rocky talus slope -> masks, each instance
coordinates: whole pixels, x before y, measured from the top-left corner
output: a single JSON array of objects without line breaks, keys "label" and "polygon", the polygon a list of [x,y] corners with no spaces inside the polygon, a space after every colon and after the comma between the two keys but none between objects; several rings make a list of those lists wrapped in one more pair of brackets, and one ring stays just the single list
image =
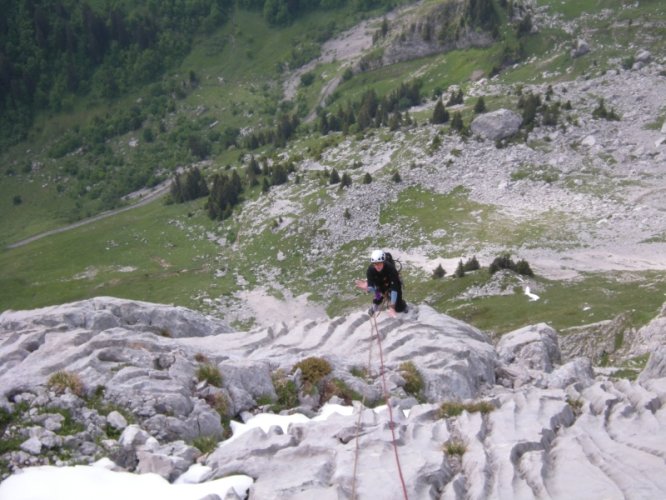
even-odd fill
[{"label": "rocky talus slope", "polygon": [[[397,454],[409,498],[659,498],[666,495],[666,347],[653,348],[648,365],[635,383],[596,375],[588,359],[578,357],[562,365],[557,332],[542,323],[508,333],[495,346],[483,332],[421,304],[396,320],[381,315],[377,323],[384,365],[383,371],[371,319],[364,313],[238,332],[216,319],[182,308],[104,297],[31,311],[8,311],[0,315],[0,401],[3,441],[16,444],[2,455],[3,477],[32,465],[86,463],[107,455],[117,468],[138,473],[155,472],[173,482],[196,464],[202,481],[242,473],[254,478],[248,498],[404,498],[395,460]],[[229,438],[226,417],[244,422],[282,400],[285,387],[295,388],[292,405],[282,405],[284,415],[300,412],[305,417],[287,427],[255,428]],[[304,360],[325,359],[333,370],[318,381],[309,378]],[[348,410],[323,418],[316,416],[325,402],[346,404]],[[52,379],[55,373],[66,373],[81,382],[64,390]],[[657,318],[635,338],[652,337],[662,320]],[[195,446],[204,437],[218,442],[207,454]],[[202,366],[218,369],[221,379],[201,377]],[[409,366],[416,368],[422,383],[415,388]],[[385,381],[391,412],[385,404]]]}]

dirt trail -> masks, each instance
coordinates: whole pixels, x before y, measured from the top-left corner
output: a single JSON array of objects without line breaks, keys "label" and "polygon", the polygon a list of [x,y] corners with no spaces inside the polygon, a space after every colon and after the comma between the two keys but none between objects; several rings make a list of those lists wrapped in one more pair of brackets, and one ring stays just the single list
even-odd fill
[{"label": "dirt trail", "polygon": [[[165,181],[143,195],[129,195],[129,198],[143,197],[140,201],[132,205],[101,213],[97,215],[66,226],[44,232],[6,246],[7,249],[14,249],[28,244],[45,237],[60,233],[116,215],[123,212],[143,206],[155,200],[168,192],[170,187],[170,181]],[[147,191],[143,190],[138,193],[143,193]]]}]

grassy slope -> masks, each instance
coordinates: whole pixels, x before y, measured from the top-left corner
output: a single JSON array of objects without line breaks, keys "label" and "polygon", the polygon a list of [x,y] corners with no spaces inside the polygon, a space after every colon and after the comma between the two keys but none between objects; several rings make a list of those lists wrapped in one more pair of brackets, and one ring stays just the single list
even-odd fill
[{"label": "grassy slope", "polygon": [[[101,295],[112,295],[206,309],[206,299],[229,295],[239,288],[239,276],[251,285],[272,283],[265,261],[278,266],[281,280],[296,293],[313,292],[312,298],[324,301],[333,315],[365,304],[366,298],[352,292],[350,284],[364,264],[360,256],[370,242],[358,241],[344,245],[332,263],[310,262],[305,254],[319,226],[315,221],[296,236],[272,226],[273,220],[213,223],[203,213],[203,199],[190,204],[165,206],[159,202],[70,232],[40,240],[28,246],[0,253],[0,310],[36,307]],[[415,303],[426,302],[484,329],[500,332],[543,320],[560,329],[610,318],[623,311],[631,311],[637,325],[653,317],[663,301],[666,285],[655,273],[625,273],[620,277],[590,274],[574,282],[540,282],[542,301],[529,304],[522,293],[470,300],[457,299],[464,290],[484,283],[489,279],[484,272],[471,273],[465,280],[435,279],[409,268],[404,271],[408,298]],[[181,111],[187,114],[204,105],[206,117],[234,127],[267,120],[262,110],[274,106],[280,90],[276,61],[287,59],[294,40],[305,40],[303,24],[280,31],[268,28],[256,14],[239,12],[233,22],[211,38],[201,40],[178,72],[196,71],[203,84],[182,103]],[[434,198],[425,190],[406,190],[401,196],[406,203],[388,204],[380,217],[398,219],[405,230],[417,224],[428,231],[438,228],[442,217],[455,226],[462,241],[511,246],[534,240],[566,241],[569,235],[557,234],[548,218],[525,221],[500,233],[489,228],[501,223],[491,207],[473,205],[461,192]],[[4,160],[14,164],[18,175],[4,178],[0,185],[2,244],[63,224],[73,200],[62,199],[49,181],[48,167],[33,176],[32,182],[26,183],[25,164],[30,156],[25,145],[8,153]],[[338,88],[343,101],[357,99],[369,85],[382,94],[415,73],[424,79],[424,95],[453,83],[466,82],[473,70],[491,68],[499,47],[451,53],[407,62],[355,77]],[[561,32],[545,29],[527,45],[537,57],[532,65],[524,65],[502,76],[507,81],[541,81],[545,72],[563,74],[564,59],[550,56],[552,48],[568,40]],[[57,128],[91,113],[83,105],[72,115],[41,120],[32,137],[34,151],[43,148]],[[552,8],[569,17],[611,6],[607,0],[580,2],[552,2]],[[330,198],[325,183],[311,178],[307,186],[293,195],[310,200],[308,211],[313,213],[318,199],[325,203]],[[614,41],[643,36],[632,25],[614,26],[598,35]],[[306,156],[336,138],[303,137],[294,148]],[[238,247],[219,246],[208,240],[210,236],[240,235]],[[214,168],[237,162],[238,151],[223,152],[213,160]],[[313,87],[301,91],[308,103],[313,103],[323,80],[317,79]],[[328,12],[305,20],[311,31],[331,18]],[[592,28],[609,28],[612,19],[591,19]],[[641,2],[642,13],[660,9],[657,2]],[[341,70],[334,64],[316,68],[317,75]],[[575,75],[591,70],[584,61],[574,63]],[[252,222],[259,227],[258,236],[250,238],[247,228]],[[612,46],[598,64],[618,56]],[[468,213],[474,212],[485,224],[474,224]],[[14,206],[12,196],[19,193],[25,202]],[[275,259],[279,251],[286,256],[282,261]],[[426,113],[415,117],[421,121],[429,118]],[[331,276],[326,270],[330,265],[336,270]],[[663,48],[663,39],[652,42]],[[313,282],[330,292],[322,292]]]}]

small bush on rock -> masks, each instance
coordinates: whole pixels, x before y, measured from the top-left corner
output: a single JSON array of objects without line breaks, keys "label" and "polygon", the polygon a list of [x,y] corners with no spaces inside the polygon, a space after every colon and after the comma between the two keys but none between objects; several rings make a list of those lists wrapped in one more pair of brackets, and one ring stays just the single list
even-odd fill
[{"label": "small bush on rock", "polygon": [[368,372],[367,368],[363,367],[355,367],[357,366],[350,368],[350,373],[354,376],[358,378],[365,379],[368,377]]},{"label": "small bush on rock", "polygon": [[469,413],[479,412],[483,414],[487,414],[495,409],[495,406],[491,403],[487,401],[483,401],[470,403],[465,403],[450,401],[448,401],[441,404],[439,411],[439,418],[444,418],[455,417],[461,415],[463,411],[467,411]]},{"label": "small bush on rock", "polygon": [[198,381],[205,381],[211,385],[218,387],[222,387],[222,376],[218,368],[214,364],[210,363],[204,363],[199,366],[196,373]]},{"label": "small bush on rock", "polygon": [[420,373],[414,364],[410,361],[401,364],[399,368],[402,376],[405,380],[405,384],[404,389],[407,393],[419,398],[424,388],[424,382]]},{"label": "small bush on rock", "polygon": [[68,389],[74,394],[80,397],[84,392],[84,386],[78,375],[74,373],[65,371],[58,371],[49,378],[47,382],[47,386],[58,394],[63,394]]},{"label": "small bush on rock", "polygon": [[217,446],[218,442],[217,438],[213,436],[199,436],[192,441],[192,445],[201,451],[203,454],[207,454],[215,450]]},{"label": "small bush on rock", "polygon": [[363,399],[361,395],[347,386],[342,380],[336,378],[326,382],[321,397],[321,403],[328,401],[334,396],[336,396],[343,400],[346,405],[351,405],[352,401],[355,400],[359,401]]},{"label": "small bush on rock", "polygon": [[328,361],[322,358],[314,357],[310,357],[298,362],[293,368],[292,373],[299,369],[301,370],[303,382],[315,385],[317,384],[332,371],[332,367]]},{"label": "small bush on rock", "polygon": [[462,403],[456,402],[444,402],[440,407],[439,414],[439,418],[455,417],[463,413],[464,408]]},{"label": "small bush on rock", "polygon": [[444,451],[449,455],[454,455],[461,456],[466,452],[466,447],[464,443],[459,440],[454,439],[447,441],[444,445]]}]

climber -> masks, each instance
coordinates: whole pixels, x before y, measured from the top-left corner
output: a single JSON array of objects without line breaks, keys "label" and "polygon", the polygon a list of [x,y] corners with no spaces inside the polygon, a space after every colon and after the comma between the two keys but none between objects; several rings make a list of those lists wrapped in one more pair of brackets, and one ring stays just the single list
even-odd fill
[{"label": "climber", "polygon": [[371,255],[371,263],[366,272],[367,280],[356,280],[356,286],[360,289],[369,293],[374,293],[373,304],[367,313],[372,315],[376,313],[385,299],[388,299],[388,315],[395,318],[397,312],[407,312],[407,305],[402,296],[402,283],[391,254],[380,250],[374,250]]}]

